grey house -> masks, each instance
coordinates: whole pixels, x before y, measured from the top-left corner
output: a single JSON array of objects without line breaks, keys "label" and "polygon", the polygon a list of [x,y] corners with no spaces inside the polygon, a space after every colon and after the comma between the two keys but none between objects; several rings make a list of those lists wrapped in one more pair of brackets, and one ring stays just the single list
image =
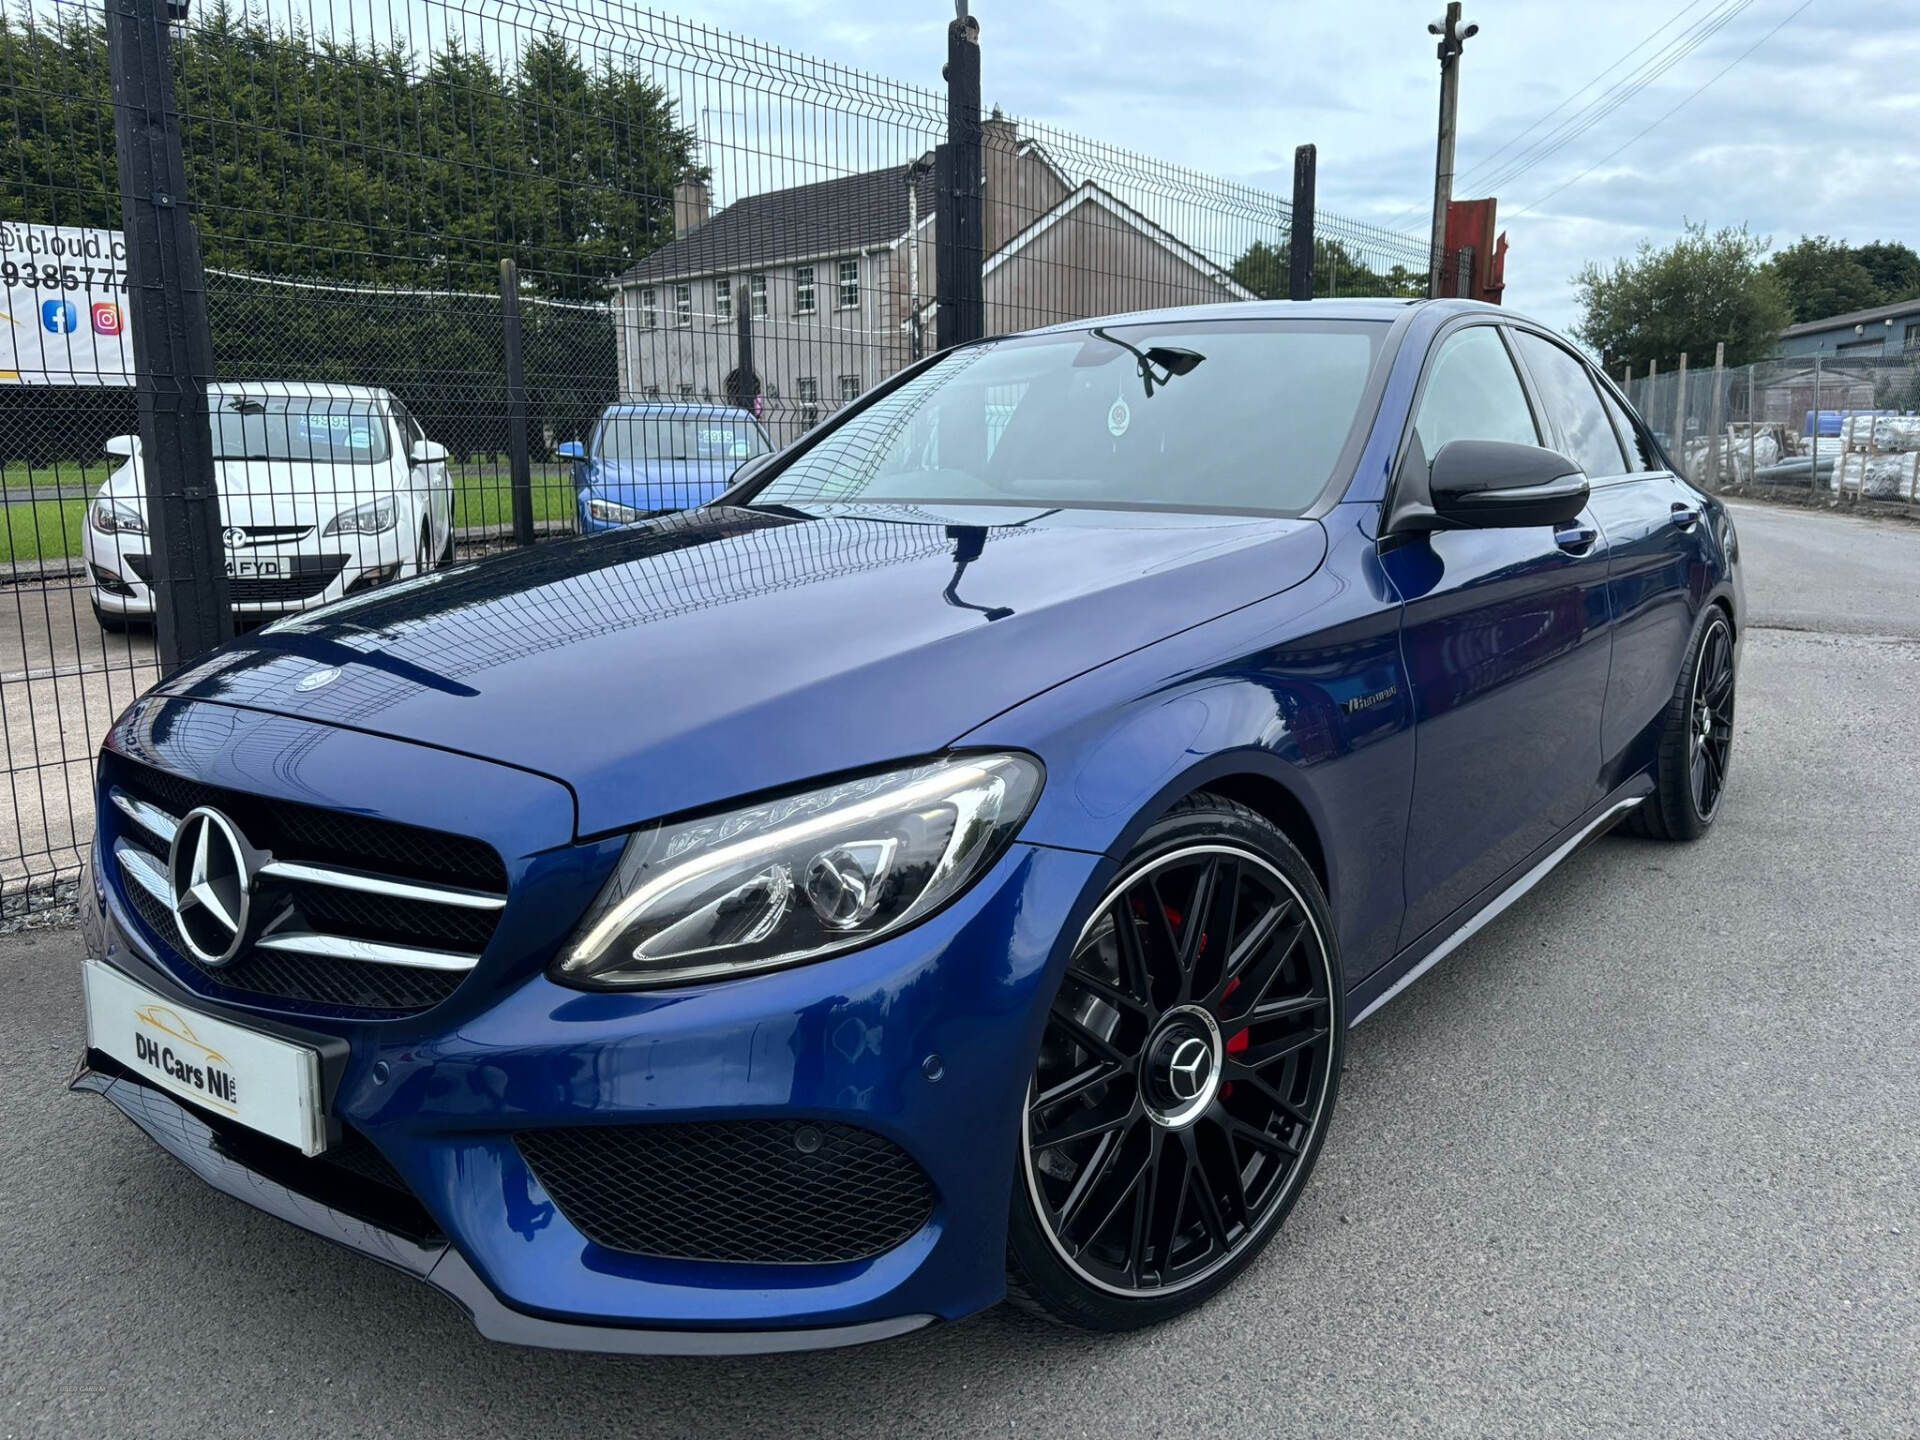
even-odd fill
[{"label": "grey house", "polygon": [[[738,373],[736,310],[743,285],[753,324],[753,370],[765,422],[783,444],[931,347],[937,306],[933,166],[929,155],[917,162],[749,196],[713,214],[705,184],[686,181],[675,189],[675,239],[613,282],[621,398],[724,399],[756,392]],[[1021,138],[1011,123],[996,116],[984,128],[983,278],[987,333],[999,333],[1116,311],[1254,298],[1223,269],[1092,181],[1075,184],[1036,141]]]},{"label": "grey house", "polygon": [[1776,354],[1782,358],[1841,358],[1864,359],[1920,353],[1920,298],[1794,325],[1782,332]]}]

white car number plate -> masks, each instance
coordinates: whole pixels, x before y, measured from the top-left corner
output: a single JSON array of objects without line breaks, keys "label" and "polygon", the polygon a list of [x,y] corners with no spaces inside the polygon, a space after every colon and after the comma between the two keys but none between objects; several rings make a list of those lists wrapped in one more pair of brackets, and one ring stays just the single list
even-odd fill
[{"label": "white car number plate", "polygon": [[279,558],[229,559],[225,562],[229,578],[283,578],[286,574],[285,562]]},{"label": "white car number plate", "polygon": [[83,969],[89,1045],[119,1062],[147,1082],[204,1109],[296,1147],[308,1155],[318,1154],[325,1146],[318,1052],[168,1002],[100,961],[87,960]]}]

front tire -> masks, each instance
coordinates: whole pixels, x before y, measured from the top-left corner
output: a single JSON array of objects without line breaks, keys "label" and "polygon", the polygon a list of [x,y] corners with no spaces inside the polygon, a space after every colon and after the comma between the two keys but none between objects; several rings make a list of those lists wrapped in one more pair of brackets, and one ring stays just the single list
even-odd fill
[{"label": "front tire", "polygon": [[1726,611],[1715,605],[1689,648],[1671,699],[1661,721],[1654,793],[1628,817],[1627,829],[1646,838],[1671,841],[1692,841],[1704,835],[1718,814],[1729,772],[1735,714],[1736,682],[1733,629]]},{"label": "front tire", "polygon": [[1217,795],[1186,799],[1145,833],[1079,938],[1052,1005],[1027,1094],[1010,1216],[1008,1286],[1014,1302],[1056,1320],[1093,1330],[1125,1330],[1158,1323],[1199,1305],[1247,1267],[1277,1232],[1313,1169],[1337,1096],[1345,1027],[1344,987],[1325,899],[1310,867],[1283,833],[1250,809]]}]

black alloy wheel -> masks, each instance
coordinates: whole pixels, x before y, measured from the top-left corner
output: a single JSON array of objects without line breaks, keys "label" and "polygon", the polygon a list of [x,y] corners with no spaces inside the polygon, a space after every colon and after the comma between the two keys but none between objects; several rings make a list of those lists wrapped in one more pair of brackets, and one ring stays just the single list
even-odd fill
[{"label": "black alloy wheel", "polygon": [[1696,813],[1709,823],[1717,811],[1724,789],[1730,761],[1734,715],[1735,683],[1731,629],[1724,619],[1715,617],[1707,626],[1697,657],[1689,706],[1689,783]]},{"label": "black alloy wheel", "polygon": [[1661,721],[1654,792],[1628,816],[1624,826],[1631,832],[1651,839],[1681,841],[1697,839],[1708,831],[1722,804],[1730,769],[1736,711],[1737,671],[1734,632],[1727,612],[1716,604],[1708,612],[1690,648]]},{"label": "black alloy wheel", "polygon": [[1151,1323],[1196,1305],[1251,1260],[1291,1206],[1318,1153],[1337,1085],[1345,1011],[1324,903],[1310,869],[1286,838],[1251,810],[1203,795],[1156,825],[1084,928],[1052,1005],[1028,1093],[1021,1138],[1023,1197],[1016,1194],[1010,1282],[1015,1298],[1074,1323],[1110,1330]]}]

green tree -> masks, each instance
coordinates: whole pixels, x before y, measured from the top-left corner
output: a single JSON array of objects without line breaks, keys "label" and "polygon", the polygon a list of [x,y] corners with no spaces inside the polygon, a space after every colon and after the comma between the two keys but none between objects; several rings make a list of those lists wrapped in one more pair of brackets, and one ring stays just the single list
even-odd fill
[{"label": "green tree", "polygon": [[[1315,237],[1314,292],[1316,299],[1335,296],[1414,298],[1426,294],[1428,278],[1424,272],[1416,273],[1405,264],[1395,263],[1382,270],[1369,265],[1340,240]],[[1233,279],[1260,299],[1286,298],[1290,291],[1290,235],[1283,233],[1278,242],[1254,241],[1229,268]]]},{"label": "green tree", "polygon": [[1887,241],[1877,241],[1855,248],[1855,258],[1873,279],[1879,293],[1878,303],[1887,304],[1920,296],[1920,255],[1904,243]]},{"label": "green tree", "polygon": [[1817,320],[1881,304],[1881,287],[1852,247],[1822,235],[1808,236],[1775,254],[1767,266],[1778,279],[1792,310],[1794,323]]},{"label": "green tree", "polygon": [[1710,231],[1703,225],[1689,223],[1682,237],[1663,249],[1644,242],[1635,254],[1606,267],[1590,262],[1572,278],[1583,315],[1574,332],[1610,363],[1670,362],[1682,352],[1711,356],[1718,341],[1727,344],[1726,363],[1741,366],[1771,354],[1792,313],[1778,276],[1761,260],[1770,242],[1751,234],[1745,225]]}]

